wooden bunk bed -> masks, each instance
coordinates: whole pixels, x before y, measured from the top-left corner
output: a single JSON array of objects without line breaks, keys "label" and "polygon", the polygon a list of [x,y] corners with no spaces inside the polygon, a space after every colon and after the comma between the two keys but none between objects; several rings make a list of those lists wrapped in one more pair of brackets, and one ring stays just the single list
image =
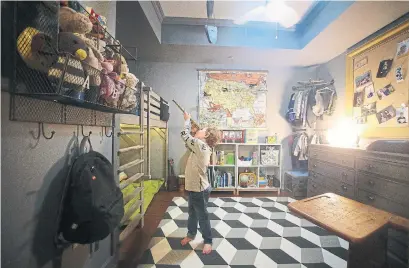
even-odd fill
[{"label": "wooden bunk bed", "polygon": [[[139,115],[118,115],[115,124],[119,130],[115,139],[116,141],[113,150],[117,152],[116,162],[114,161],[120,187],[124,195],[125,213],[121,223],[120,230],[119,243],[123,242],[136,227],[143,227],[144,223],[144,214],[154,196],[159,190],[167,176],[168,139],[167,122],[160,120],[160,96],[150,88],[141,83],[138,86],[141,93],[140,104]],[[152,129],[162,138],[163,145],[162,156],[163,160],[161,167],[155,163],[155,172],[158,168],[163,170],[163,176],[156,176],[152,180],[151,171],[151,146],[153,134]],[[155,154],[155,161],[159,157]]]}]

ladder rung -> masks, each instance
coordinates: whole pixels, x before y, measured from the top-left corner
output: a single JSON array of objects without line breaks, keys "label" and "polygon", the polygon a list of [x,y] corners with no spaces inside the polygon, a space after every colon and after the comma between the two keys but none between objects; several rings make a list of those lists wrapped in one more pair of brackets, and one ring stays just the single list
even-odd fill
[{"label": "ladder rung", "polygon": [[145,147],[142,145],[136,145],[138,146],[133,146],[125,148],[119,149],[118,154],[126,152],[133,150],[137,150],[142,149]]},{"label": "ladder rung", "polygon": [[118,170],[120,172],[125,170],[136,165],[143,163],[145,161],[142,159],[139,159],[132,161],[119,167]]},{"label": "ladder rung", "polygon": [[119,137],[121,135],[133,135],[140,134],[144,134],[144,131],[120,131],[122,132],[118,132]]},{"label": "ladder rung", "polygon": [[127,195],[123,198],[124,202],[124,206],[125,205],[135,198],[139,193],[141,193],[144,188],[145,187],[139,187],[135,189],[131,194]]},{"label": "ladder rung", "polygon": [[139,209],[142,204],[142,200],[138,200],[128,208],[122,219],[120,224],[122,225],[133,215],[135,211]]},{"label": "ladder rung", "polygon": [[122,181],[119,186],[121,190],[125,188],[129,185],[133,183],[138,181],[139,179],[143,179],[143,175],[145,174],[142,173],[138,173],[136,174],[131,177],[127,179]]},{"label": "ladder rung", "polygon": [[120,233],[119,240],[120,243],[124,241],[128,236],[128,235],[132,233],[132,232],[139,224],[141,220],[143,215],[137,215],[132,222]]}]

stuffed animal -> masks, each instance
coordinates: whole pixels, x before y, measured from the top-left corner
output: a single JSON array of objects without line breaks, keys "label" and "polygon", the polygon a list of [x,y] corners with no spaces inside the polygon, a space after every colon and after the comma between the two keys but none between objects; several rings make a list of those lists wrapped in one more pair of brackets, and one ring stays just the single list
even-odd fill
[{"label": "stuffed animal", "polygon": [[110,106],[114,107],[117,107],[118,105],[118,101],[120,97],[124,92],[126,87],[124,82],[122,79],[119,79],[115,80],[115,89],[112,94],[112,95],[105,99]]},{"label": "stuffed animal", "polygon": [[117,53],[116,53],[113,58],[116,62],[116,65],[114,67],[114,71],[120,74],[123,73],[129,73],[129,69],[126,61],[124,57],[121,55]]},{"label": "stuffed animal", "polygon": [[131,88],[135,88],[139,81],[139,80],[134,74],[130,73],[121,73],[121,78],[125,80],[125,82],[126,86]]},{"label": "stuffed animal", "polygon": [[103,69],[101,73],[101,74],[100,95],[102,99],[106,100],[109,96],[111,96],[116,88],[115,82],[114,81],[109,75],[105,69]]},{"label": "stuffed animal", "polygon": [[105,51],[103,53],[105,57],[105,58],[109,59],[113,59],[113,58],[115,54],[114,50],[113,49],[109,47],[105,47]]},{"label": "stuffed animal", "polygon": [[74,33],[85,34],[91,32],[93,26],[91,22],[88,17],[82,14],[77,12],[69,7],[63,6],[64,7],[60,7],[59,16],[59,24],[61,31],[66,32],[70,32]]},{"label": "stuffed animal", "polygon": [[138,102],[138,100],[136,96],[136,92],[134,89],[130,88],[126,88],[123,97],[122,102],[120,106],[120,108],[124,110],[129,111],[133,109],[137,106]]},{"label": "stuffed animal", "polygon": [[58,59],[58,55],[52,47],[51,38],[45,34],[32,27],[28,27],[20,33],[17,39],[17,50],[23,60],[29,68],[39,71],[47,73],[51,66],[52,66],[56,63]]},{"label": "stuffed animal", "polygon": [[69,32],[60,32],[59,35],[59,41],[58,39],[59,45],[59,51],[63,52],[67,52],[79,59],[83,60],[87,59],[88,55],[88,49],[84,41],[77,35],[73,33]]},{"label": "stuffed animal", "polygon": [[85,43],[89,48],[91,48],[95,56],[98,60],[102,62],[104,59],[103,55],[100,53],[99,49],[96,48],[94,41],[88,38],[83,34],[78,34],[78,35]]},{"label": "stuffed animal", "polygon": [[83,66],[86,73],[89,76],[90,80],[90,85],[95,86],[99,86],[101,83],[101,77],[99,71],[103,70],[102,69],[101,63],[99,61],[93,54],[93,50],[88,47],[88,56],[84,61]]},{"label": "stuffed animal", "polygon": [[106,70],[107,72],[108,73],[114,72],[113,71],[114,67],[113,67],[115,62],[114,62],[111,60],[104,60],[101,64],[102,68]]}]

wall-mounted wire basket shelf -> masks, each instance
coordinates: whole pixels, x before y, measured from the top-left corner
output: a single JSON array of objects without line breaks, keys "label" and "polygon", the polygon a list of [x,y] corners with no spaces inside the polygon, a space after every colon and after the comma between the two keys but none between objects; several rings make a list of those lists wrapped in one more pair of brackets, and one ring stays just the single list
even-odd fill
[{"label": "wall-mounted wire basket shelf", "polygon": [[[60,7],[58,2],[14,2],[14,20],[11,41],[14,45],[10,90],[11,96],[10,120],[65,124],[78,124],[102,126],[111,126],[112,114],[118,113],[139,115],[139,107],[141,87],[131,88],[118,76],[113,73],[108,73],[80,59],[78,55],[74,56],[66,51],[60,50],[59,37],[59,13]],[[107,43],[107,47],[113,48],[115,53],[129,52],[101,26],[97,26],[98,32]],[[74,1],[71,7],[80,13],[90,15],[81,5]],[[97,48],[101,41],[97,38]]]}]

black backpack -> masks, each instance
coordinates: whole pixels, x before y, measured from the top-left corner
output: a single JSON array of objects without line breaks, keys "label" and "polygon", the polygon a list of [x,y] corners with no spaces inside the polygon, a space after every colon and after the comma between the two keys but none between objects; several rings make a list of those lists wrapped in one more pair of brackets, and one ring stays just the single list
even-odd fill
[{"label": "black backpack", "polygon": [[[81,154],[75,159],[70,169],[64,189],[65,195],[62,200],[60,211],[60,226],[57,240],[65,242],[84,244],[92,243],[103,239],[113,232],[120,222],[124,214],[123,194],[115,182],[113,168],[110,162],[100,153],[93,151],[89,138],[85,136],[81,143],[80,150]],[[87,142],[90,146],[90,151],[86,153],[83,152]]]}]

